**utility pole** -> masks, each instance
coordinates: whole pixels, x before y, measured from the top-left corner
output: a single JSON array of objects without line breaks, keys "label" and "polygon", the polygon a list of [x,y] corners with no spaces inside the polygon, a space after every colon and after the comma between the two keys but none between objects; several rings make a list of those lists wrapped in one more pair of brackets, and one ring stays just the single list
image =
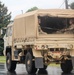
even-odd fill
[{"label": "utility pole", "polygon": [[67,10],[68,8],[68,0],[65,0],[65,6]]},{"label": "utility pole", "polygon": [[23,15],[23,10],[21,10],[21,11]]}]

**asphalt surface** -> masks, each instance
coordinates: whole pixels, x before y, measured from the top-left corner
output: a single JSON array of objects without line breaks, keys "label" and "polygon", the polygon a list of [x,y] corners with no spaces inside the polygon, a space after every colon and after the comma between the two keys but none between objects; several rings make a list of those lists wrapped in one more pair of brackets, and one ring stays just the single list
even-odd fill
[{"label": "asphalt surface", "polygon": [[[15,71],[16,72],[8,72],[6,68],[6,65],[4,64],[0,64],[0,75],[29,75],[26,71],[25,66],[26,65],[22,64],[17,65],[17,67]],[[39,70],[35,73],[37,74],[30,74],[33,75],[74,75],[74,69],[71,73],[67,74],[66,74],[62,72],[60,67],[54,66],[49,66],[47,69],[42,71]]]}]

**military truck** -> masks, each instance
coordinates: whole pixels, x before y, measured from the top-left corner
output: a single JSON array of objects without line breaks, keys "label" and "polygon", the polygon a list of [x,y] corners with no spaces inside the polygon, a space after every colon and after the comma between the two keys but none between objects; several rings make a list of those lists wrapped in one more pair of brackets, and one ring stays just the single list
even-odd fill
[{"label": "military truck", "polygon": [[[38,69],[42,70],[47,69],[48,65],[50,65],[50,63],[53,63],[60,64],[62,71],[67,73],[72,71],[73,68],[72,59],[74,56],[74,37],[73,30],[72,28],[72,33],[63,33],[66,31],[62,32],[61,30],[66,29],[70,26],[69,21],[71,19],[73,19],[74,21],[74,10],[70,9],[41,9],[26,13],[16,16],[13,23],[8,25],[7,28],[6,34],[4,38],[5,45],[4,50],[6,58],[6,64],[8,71],[14,71],[16,68],[16,64],[20,64],[21,63],[26,65],[26,69],[29,74],[34,73],[36,73],[37,69]],[[57,32],[61,32],[62,33],[57,33]]]}]

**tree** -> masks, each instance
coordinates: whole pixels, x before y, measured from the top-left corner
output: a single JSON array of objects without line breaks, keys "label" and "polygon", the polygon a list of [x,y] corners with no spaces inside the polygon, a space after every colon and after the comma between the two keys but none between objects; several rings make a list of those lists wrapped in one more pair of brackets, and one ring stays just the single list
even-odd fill
[{"label": "tree", "polygon": [[27,12],[33,11],[39,9],[37,7],[33,7],[33,8],[27,10]]},{"label": "tree", "polygon": [[8,10],[6,6],[4,4],[3,5],[1,1],[0,3],[0,28],[5,27],[10,23],[11,15],[11,13],[8,14]]},{"label": "tree", "polygon": [[70,8],[73,9],[74,9],[74,2],[70,4]]},{"label": "tree", "polygon": [[[0,29],[1,29],[7,26],[11,21],[10,18],[11,20],[11,13],[8,13],[8,11],[7,7],[3,4],[2,3],[1,1],[0,3]],[[3,48],[4,49],[3,47],[4,45],[3,36],[4,34],[0,35],[0,56],[3,52]]]}]

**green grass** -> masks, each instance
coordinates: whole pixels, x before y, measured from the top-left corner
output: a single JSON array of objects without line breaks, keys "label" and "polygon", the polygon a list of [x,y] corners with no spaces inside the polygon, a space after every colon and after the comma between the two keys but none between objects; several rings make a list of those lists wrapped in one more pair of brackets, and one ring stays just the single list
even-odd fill
[{"label": "green grass", "polygon": [[48,65],[53,67],[55,67],[53,66],[60,67],[60,64],[59,64],[52,63]]},{"label": "green grass", "polygon": [[[6,63],[6,57],[4,56],[0,56],[0,63]],[[52,63],[48,65],[53,67],[55,66],[58,67],[61,65],[59,64]]]},{"label": "green grass", "polygon": [[5,56],[0,56],[0,63],[6,63],[6,59]]}]

